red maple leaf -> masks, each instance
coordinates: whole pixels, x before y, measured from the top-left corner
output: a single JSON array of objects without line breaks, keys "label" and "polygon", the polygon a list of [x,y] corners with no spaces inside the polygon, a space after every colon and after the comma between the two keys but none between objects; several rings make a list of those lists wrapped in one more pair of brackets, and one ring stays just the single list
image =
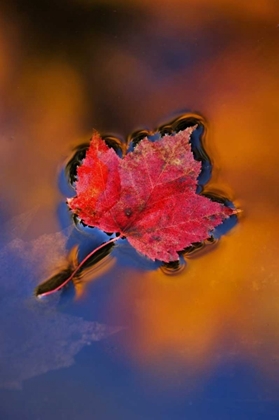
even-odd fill
[{"label": "red maple leaf", "polygon": [[233,214],[234,210],[196,193],[197,185],[197,179],[201,170],[201,163],[194,159],[189,140],[195,127],[191,127],[172,135],[165,135],[154,143],[145,138],[135,147],[134,151],[127,154],[122,159],[118,157],[114,150],[108,147],[98,134],[93,135],[87,154],[77,172],[76,197],[68,200],[69,207],[85,224],[97,227],[107,232],[116,232],[125,237],[135,249],[153,260],[157,259],[165,262],[176,261],[179,257],[178,252],[196,242],[200,242],[208,238],[215,227],[221,224],[223,220]]}]

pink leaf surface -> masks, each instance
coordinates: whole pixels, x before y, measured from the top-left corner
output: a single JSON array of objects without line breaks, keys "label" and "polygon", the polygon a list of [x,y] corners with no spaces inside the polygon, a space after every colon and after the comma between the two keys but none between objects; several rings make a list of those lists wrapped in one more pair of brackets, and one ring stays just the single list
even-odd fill
[{"label": "pink leaf surface", "polygon": [[126,237],[130,244],[140,252],[153,260],[157,259],[167,262],[179,259],[178,252],[189,246],[193,243],[202,241],[210,236],[210,232],[227,217],[232,214],[233,210],[204,196],[196,194],[197,181],[201,168],[201,163],[194,159],[189,140],[195,127],[190,127],[173,135],[165,135],[154,143],[145,138],[136,147],[134,151],[125,155],[123,159],[118,158],[113,149],[108,149],[99,136],[94,135],[85,159],[78,170],[78,179],[76,185],[76,197],[68,201],[70,209],[74,212],[88,225],[98,227],[104,231],[117,232]]}]

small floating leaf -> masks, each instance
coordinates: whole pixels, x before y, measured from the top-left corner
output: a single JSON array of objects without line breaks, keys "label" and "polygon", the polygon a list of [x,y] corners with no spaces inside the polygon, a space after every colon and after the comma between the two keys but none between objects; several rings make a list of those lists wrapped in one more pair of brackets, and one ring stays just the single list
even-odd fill
[{"label": "small floating leaf", "polygon": [[114,238],[109,241],[100,245],[90,253],[78,264],[78,250],[75,246],[71,251],[68,258],[69,260],[68,266],[52,276],[48,279],[36,287],[35,292],[35,296],[40,297],[45,296],[54,293],[58,291],[68,284],[71,280],[72,281],[78,280],[85,270],[87,270],[93,266],[110,253],[114,245],[114,243],[118,238]]},{"label": "small floating leaf", "polygon": [[68,280],[70,276],[71,276],[73,272],[70,268],[66,268],[48,279],[37,287],[35,290],[35,294],[37,297],[41,297],[49,294],[59,290],[60,289],[66,284],[68,283]]}]

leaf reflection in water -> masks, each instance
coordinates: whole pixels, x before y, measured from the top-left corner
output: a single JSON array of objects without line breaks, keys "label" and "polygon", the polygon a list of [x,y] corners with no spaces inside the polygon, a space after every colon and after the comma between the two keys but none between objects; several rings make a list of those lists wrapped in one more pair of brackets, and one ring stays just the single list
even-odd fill
[{"label": "leaf reflection in water", "polygon": [[49,371],[69,366],[74,363],[74,357],[84,346],[103,339],[121,330],[122,327],[112,326],[85,320],[79,317],[60,312],[57,307],[59,295],[55,295],[46,300],[36,300],[33,291],[44,268],[51,266],[60,260],[65,251],[66,236],[64,232],[43,235],[34,240],[24,241],[17,237],[22,235],[27,227],[23,220],[27,221],[32,218],[32,211],[15,218],[4,226],[0,241],[0,256],[1,268],[0,281],[1,289],[0,306],[1,328],[0,351],[1,356],[0,367],[0,388],[20,388],[23,381]]}]

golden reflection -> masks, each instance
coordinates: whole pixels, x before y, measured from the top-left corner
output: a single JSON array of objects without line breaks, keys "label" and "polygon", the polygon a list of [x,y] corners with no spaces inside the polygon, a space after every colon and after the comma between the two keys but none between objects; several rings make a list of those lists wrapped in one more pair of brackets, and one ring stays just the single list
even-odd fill
[{"label": "golden reflection", "polygon": [[[85,106],[82,84],[79,75],[65,62],[58,60],[50,62],[35,59],[24,66],[15,84],[8,92],[9,97],[6,103],[12,103],[13,107],[2,108],[0,113],[4,122],[2,126],[5,149],[5,153],[2,157],[1,165],[6,177],[9,181],[9,187],[5,191],[7,203],[12,203],[13,207],[24,209],[39,204],[48,209],[55,207],[61,196],[57,187],[57,178],[59,165],[69,153],[72,145],[76,144],[80,136]],[[60,226],[56,226],[51,229],[56,229]]]},{"label": "golden reflection", "polygon": [[190,370],[194,374],[210,372],[220,359],[236,355],[243,360],[252,361],[266,372],[271,371],[275,377],[278,376],[279,366],[277,355],[279,350],[279,335],[278,330],[279,308],[277,296],[279,291],[277,253],[279,245],[278,229],[272,227],[276,220],[276,213],[269,212],[268,221],[259,210],[250,215],[228,235],[220,241],[213,251],[189,260],[186,270],[176,276],[166,276],[161,271],[142,273],[129,273],[133,278],[132,284],[127,280],[120,285],[115,302],[115,313],[120,311],[121,306],[130,307],[134,305],[135,321],[123,349],[142,367],[158,365],[165,372],[170,371],[170,365],[179,364],[182,372]]}]

